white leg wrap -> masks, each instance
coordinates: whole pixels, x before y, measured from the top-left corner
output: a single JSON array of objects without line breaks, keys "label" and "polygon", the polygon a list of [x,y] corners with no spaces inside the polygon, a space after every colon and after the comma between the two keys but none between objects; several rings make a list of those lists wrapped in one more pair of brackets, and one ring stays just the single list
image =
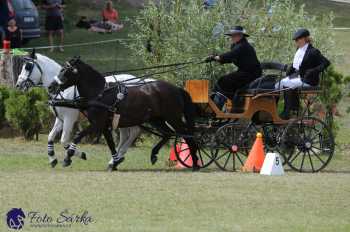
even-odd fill
[{"label": "white leg wrap", "polygon": [[49,162],[51,163],[55,160],[56,160],[55,154],[54,151],[54,144],[53,142],[49,142],[48,145],[48,154]]},{"label": "white leg wrap", "polygon": [[53,152],[54,150],[54,144],[52,143],[48,143],[48,152]]},{"label": "white leg wrap", "polygon": [[48,156],[49,160],[50,164],[51,163],[55,160],[56,160],[56,157],[54,156]]},{"label": "white leg wrap", "polygon": [[71,143],[69,147],[69,150],[73,150],[76,151],[77,149],[77,145],[75,143]]}]

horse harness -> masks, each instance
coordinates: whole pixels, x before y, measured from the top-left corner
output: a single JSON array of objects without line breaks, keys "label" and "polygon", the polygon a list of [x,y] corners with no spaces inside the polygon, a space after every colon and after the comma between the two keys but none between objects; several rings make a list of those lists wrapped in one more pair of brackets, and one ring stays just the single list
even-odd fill
[{"label": "horse harness", "polygon": [[[98,96],[96,100],[89,101],[86,106],[95,106],[100,107],[106,109],[110,112],[112,113],[116,113],[118,109],[119,104],[126,98],[128,93],[128,89],[126,85],[119,82],[113,82],[107,83],[106,81],[105,87]],[[112,105],[108,105],[104,103],[101,101],[107,91],[116,91],[116,97],[113,104]]]},{"label": "horse harness", "polygon": [[65,99],[61,92],[60,92],[54,96],[53,96],[49,94],[49,101],[48,103],[52,108],[56,117],[62,121],[63,121],[59,116],[56,107],[66,107],[71,108],[80,109],[83,101],[83,98],[82,98],[76,95],[78,95],[77,87],[75,85],[74,88],[74,92],[73,99],[71,100]]}]

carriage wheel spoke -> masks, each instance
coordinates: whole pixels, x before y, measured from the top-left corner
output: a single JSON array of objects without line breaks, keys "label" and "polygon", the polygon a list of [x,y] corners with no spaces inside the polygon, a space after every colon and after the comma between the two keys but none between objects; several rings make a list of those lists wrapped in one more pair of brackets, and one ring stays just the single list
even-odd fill
[{"label": "carriage wheel spoke", "polygon": [[225,169],[231,156],[231,153],[230,153],[227,158],[224,165],[224,167]]},{"label": "carriage wheel spoke", "polygon": [[189,153],[183,161],[185,163],[189,158],[190,157],[192,156],[190,155]]},{"label": "carriage wheel spoke", "polygon": [[313,154],[314,155],[321,161],[324,166],[325,163],[319,156],[316,152],[311,149],[311,151]]},{"label": "carriage wheel spoke", "polygon": [[205,150],[201,150],[204,154],[205,155],[210,159],[212,159],[212,156],[208,154]]},{"label": "carriage wheel spoke", "polygon": [[307,151],[310,163],[311,167],[313,172],[315,172],[315,171],[311,157],[310,153],[311,152]]},{"label": "carriage wheel spoke", "polygon": [[304,164],[306,154],[307,153],[303,152],[303,156],[302,161],[300,167],[300,171],[302,171]]},{"label": "carriage wheel spoke", "polygon": [[235,157],[237,157],[243,167],[244,163],[241,158],[238,154],[237,152],[235,155]]},{"label": "carriage wheel spoke", "polygon": [[325,150],[318,147],[312,146],[312,148],[313,148],[320,151],[324,153],[328,153],[330,151],[325,151]]},{"label": "carriage wheel spoke", "polygon": [[218,156],[216,160],[220,160],[222,158],[228,154],[226,153],[230,153],[230,151],[227,151],[221,155],[219,157]]},{"label": "carriage wheel spoke", "polygon": [[299,151],[294,157],[292,160],[289,160],[292,156],[288,158],[289,162],[292,163],[293,163],[293,162],[301,153],[301,151]]},{"label": "carriage wheel spoke", "polygon": [[199,150],[199,155],[202,166],[206,165],[205,164],[202,156],[200,151]]},{"label": "carriage wheel spoke", "polygon": [[186,150],[190,150],[190,148],[186,148],[182,150],[181,149],[180,153],[186,151]]}]

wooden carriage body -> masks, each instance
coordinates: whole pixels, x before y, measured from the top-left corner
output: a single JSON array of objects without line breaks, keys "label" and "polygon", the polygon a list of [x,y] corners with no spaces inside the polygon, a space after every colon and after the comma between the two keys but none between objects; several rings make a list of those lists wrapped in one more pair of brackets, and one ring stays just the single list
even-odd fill
[{"label": "wooden carriage body", "polygon": [[230,113],[234,103],[230,100],[226,101],[226,106],[227,112],[224,112],[219,109],[214,102],[209,96],[210,95],[209,80],[188,80],[185,84],[185,90],[192,96],[192,100],[195,104],[204,105],[209,105],[209,109],[214,113],[218,119],[244,119],[251,120],[255,115],[259,114],[264,115],[265,119],[277,124],[285,122],[279,116],[277,111],[276,98],[279,94],[273,93],[268,94],[261,96],[251,93],[242,93],[241,95],[244,99],[243,113]]}]

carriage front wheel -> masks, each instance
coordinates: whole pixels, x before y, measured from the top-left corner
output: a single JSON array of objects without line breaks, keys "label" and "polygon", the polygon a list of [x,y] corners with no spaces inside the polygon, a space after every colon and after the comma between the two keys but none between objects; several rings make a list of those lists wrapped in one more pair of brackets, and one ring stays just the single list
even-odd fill
[{"label": "carriage front wheel", "polygon": [[287,164],[294,170],[301,172],[318,172],[325,168],[333,157],[335,146],[334,138],[331,130],[324,122],[316,118],[310,117],[306,117],[302,119],[297,119],[290,122],[283,133],[281,144],[293,151],[286,156]]},{"label": "carriage front wheel", "polygon": [[215,152],[216,158],[215,163],[221,170],[234,172],[241,169],[243,167],[247,157],[248,151],[249,153],[251,143],[247,143],[244,133],[241,132],[245,130],[246,124],[241,123],[232,122],[234,123],[229,123],[223,126],[217,130],[216,135],[216,146],[213,151]]},{"label": "carriage front wheel", "polygon": [[[195,141],[198,147],[197,153],[198,161],[198,165],[202,168],[206,168],[212,163],[213,163],[216,157],[216,154],[212,152],[212,148],[215,136],[214,138],[211,133],[200,133],[195,135]],[[178,165],[188,168],[192,168],[193,163],[189,147],[182,136],[176,136],[174,143],[174,149]]]}]

